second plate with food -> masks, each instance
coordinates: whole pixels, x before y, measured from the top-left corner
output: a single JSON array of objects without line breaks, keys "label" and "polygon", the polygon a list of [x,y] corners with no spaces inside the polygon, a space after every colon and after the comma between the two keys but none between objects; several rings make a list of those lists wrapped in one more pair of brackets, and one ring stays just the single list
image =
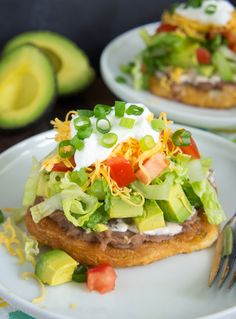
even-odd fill
[{"label": "second plate with food", "polygon": [[[198,127],[210,129],[236,129],[236,107],[227,110],[207,109],[196,107],[158,97],[147,91],[141,90],[135,90],[132,86],[131,80],[128,79],[127,83],[117,83],[116,78],[120,73],[120,65],[130,63],[138,53],[145,47],[143,42],[139,35],[139,31],[141,27],[139,27],[120,35],[107,45],[102,54],[101,59],[101,70],[103,78],[110,90],[122,100],[137,102],[145,104],[156,114],[163,110],[168,113],[170,118],[177,122]],[[157,27],[158,23],[154,23],[144,26],[151,34]]]}]

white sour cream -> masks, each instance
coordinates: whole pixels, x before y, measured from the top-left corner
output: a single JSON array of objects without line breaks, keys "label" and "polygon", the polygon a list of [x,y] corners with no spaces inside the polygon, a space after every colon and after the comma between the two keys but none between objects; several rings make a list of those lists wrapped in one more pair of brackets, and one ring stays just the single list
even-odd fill
[{"label": "white sour cream", "polygon": [[[201,7],[197,8],[190,7],[190,6],[186,8],[184,3],[182,4],[176,8],[175,12],[180,15],[184,17],[188,18],[192,20],[196,20],[204,24],[210,24],[222,26],[228,23],[228,22],[231,18],[231,15],[234,10],[234,6],[229,2],[224,0],[207,0],[202,3]],[[216,8],[215,12],[211,14],[207,14],[206,12],[209,7],[210,9],[209,5],[211,8],[216,7]]]},{"label": "white sour cream", "polygon": [[[158,228],[156,229],[143,232],[143,234],[149,235],[152,236],[163,236],[161,235],[169,236],[173,236],[181,232],[182,231],[182,227],[181,225],[177,223],[167,222],[165,227]],[[110,230],[116,232],[125,232],[129,230],[134,233],[139,233],[139,232],[135,225],[131,225],[127,224],[124,220],[120,219],[117,219],[115,223],[111,224],[109,227]]]},{"label": "white sour cream", "polygon": [[[116,133],[118,137],[118,141],[114,146],[110,148],[106,148],[100,144],[100,140],[102,136],[102,133],[99,133],[96,129],[96,118],[92,117],[90,118],[94,131],[89,138],[84,139],[85,144],[83,149],[80,151],[76,151],[74,157],[76,165],[75,170],[79,170],[81,168],[87,167],[99,160],[100,161],[104,161],[110,155],[112,151],[119,143],[123,142],[129,138],[132,137],[139,140],[146,135],[151,135],[157,143],[159,139],[159,133],[152,129],[151,125],[147,118],[151,113],[148,108],[141,104],[133,103],[126,103],[126,110],[130,105],[134,104],[142,107],[144,110],[142,114],[138,116],[132,115],[125,115],[125,117],[135,119],[135,123],[132,129],[124,128],[119,125],[120,119],[115,116],[114,107],[107,117],[112,126],[110,133]],[[78,117],[73,117],[71,123],[71,127],[72,137],[76,134],[76,130],[74,126],[73,121]]]}]

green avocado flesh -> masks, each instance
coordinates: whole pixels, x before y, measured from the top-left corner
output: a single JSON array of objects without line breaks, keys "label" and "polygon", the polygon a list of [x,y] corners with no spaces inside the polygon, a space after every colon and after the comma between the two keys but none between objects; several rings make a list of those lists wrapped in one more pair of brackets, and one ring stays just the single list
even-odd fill
[{"label": "green avocado flesh", "polygon": [[190,216],[192,212],[192,208],[182,188],[179,184],[176,184],[171,187],[169,194],[169,196],[167,200],[163,200],[157,201],[160,207],[164,213],[165,220],[173,222],[182,223]]},{"label": "green avocado flesh", "polygon": [[62,284],[68,282],[72,281],[72,276],[74,271],[78,264],[76,260],[75,260],[62,250],[52,250],[45,253],[41,254],[39,259],[36,265],[35,271],[35,275],[44,283],[53,286]]},{"label": "green avocado flesh", "polygon": [[164,215],[163,212],[158,205],[155,200],[150,200],[152,201],[147,201],[147,203],[145,203],[144,212],[143,216],[138,217],[134,218],[134,222],[139,231],[142,232],[152,230],[163,227],[165,227]]},{"label": "green avocado flesh", "polygon": [[33,122],[40,117],[53,101],[56,93],[56,84],[53,67],[46,56],[35,46],[28,44],[19,47],[8,54],[0,62],[0,127],[5,128],[19,128]]},{"label": "green avocado flesh", "polygon": [[3,53],[8,54],[11,50],[16,48],[20,45],[27,43],[31,43],[38,46],[45,52],[52,63],[57,74],[58,86],[58,92],[63,95],[73,93],[81,90],[85,87],[90,84],[94,77],[94,71],[91,67],[87,58],[83,51],[76,46],[73,42],[62,36],[52,32],[42,31],[36,31],[34,32],[28,32],[20,34],[8,42],[5,47]]},{"label": "green avocado flesh", "polygon": [[133,217],[140,216],[143,214],[143,206],[140,206],[132,205],[124,201],[119,197],[111,197],[111,203],[109,211],[109,214],[110,218],[129,218]]}]

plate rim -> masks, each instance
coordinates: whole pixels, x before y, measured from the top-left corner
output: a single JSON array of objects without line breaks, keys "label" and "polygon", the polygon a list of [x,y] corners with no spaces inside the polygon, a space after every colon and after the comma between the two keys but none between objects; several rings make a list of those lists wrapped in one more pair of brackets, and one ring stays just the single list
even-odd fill
[{"label": "plate rim", "polygon": [[[37,318],[45,318],[42,316],[47,316],[47,319],[73,319],[67,315],[65,316],[40,307],[40,305],[36,305],[29,301],[21,297],[14,293],[10,292],[10,290],[2,284],[0,278],[0,296],[12,305],[21,310]],[[196,128],[185,125],[178,124],[174,124],[175,127],[183,127],[189,129],[202,137],[207,137],[216,142],[222,144],[226,145],[229,150],[233,150],[236,155],[236,144],[224,138],[213,133]],[[23,147],[37,139],[41,141],[45,138],[52,135],[53,130],[47,130],[49,131],[42,132],[27,138],[22,141],[17,143],[6,150],[0,154],[0,163],[6,157],[11,155],[11,153]],[[234,306],[230,307],[224,310],[204,316],[194,318],[196,319],[219,319],[226,315],[226,316],[231,314],[236,313],[236,301]]]},{"label": "plate rim", "polygon": [[[115,74],[109,72],[108,56],[111,49],[122,39],[135,33],[142,28],[153,28],[161,22],[157,21],[136,27],[126,31],[112,39],[104,48],[100,57],[100,71],[103,79],[105,83],[108,87],[114,94],[122,99],[128,100],[132,100],[136,99],[140,103],[144,103],[144,98],[142,101],[135,96],[135,88],[123,86],[114,80]],[[207,115],[207,116],[195,114],[187,117],[184,121],[181,119],[185,111],[179,112],[180,111],[174,112],[167,110],[167,114],[168,112],[174,120],[187,125],[196,126],[203,128],[212,129],[223,129],[236,128],[236,116],[235,119],[231,116],[226,117],[221,120],[221,117],[214,117],[214,115]],[[158,103],[155,107],[158,112],[163,111],[160,106],[162,101],[170,103],[180,103],[179,101],[170,100],[154,95],[146,90],[141,91],[142,92],[147,95],[156,98]],[[226,112],[232,109],[219,109],[221,110],[213,109],[206,109],[213,112],[216,111],[222,111]],[[186,112],[194,106],[182,103],[181,104],[187,108]],[[196,118],[198,123],[190,118]],[[119,88],[117,88],[119,84]]]}]

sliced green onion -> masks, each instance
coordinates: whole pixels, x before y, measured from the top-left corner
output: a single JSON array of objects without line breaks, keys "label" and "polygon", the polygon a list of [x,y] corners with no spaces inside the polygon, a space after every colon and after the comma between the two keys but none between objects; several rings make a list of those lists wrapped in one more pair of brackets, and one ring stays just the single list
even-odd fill
[{"label": "sliced green onion", "polygon": [[105,133],[102,137],[100,141],[100,144],[105,147],[108,148],[110,148],[116,144],[118,140],[118,138],[117,134],[113,133]]},{"label": "sliced green onion", "polygon": [[116,117],[120,117],[124,116],[125,110],[125,105],[126,103],[122,101],[115,101],[115,115]]},{"label": "sliced green onion", "polygon": [[128,64],[122,64],[120,67],[121,72],[128,74],[131,74],[132,72],[132,70],[135,64],[133,63],[135,62],[131,62]]},{"label": "sliced green onion", "polygon": [[151,122],[151,125],[152,129],[156,131],[160,131],[164,129],[165,128],[165,124],[163,120],[161,119],[155,119],[157,118],[153,119]]},{"label": "sliced green onion", "polygon": [[122,117],[120,120],[119,126],[120,125],[122,127],[130,129],[133,128],[133,127],[135,123],[135,119],[128,118],[126,117]]},{"label": "sliced green onion", "polygon": [[127,114],[130,115],[140,115],[144,112],[144,108],[141,107],[136,105],[130,105],[126,111]]},{"label": "sliced green onion", "polygon": [[82,168],[78,171],[74,171],[70,173],[69,172],[69,177],[71,181],[72,182],[73,182],[79,185],[80,186],[82,186],[87,182],[88,178],[88,174],[87,174],[85,169],[83,168]]},{"label": "sliced green onion", "polygon": [[107,105],[99,104],[97,104],[94,108],[94,116],[98,118],[103,117],[103,118],[107,116],[106,115],[110,113],[111,111],[111,107]]},{"label": "sliced green onion", "polygon": [[81,150],[84,148],[84,141],[80,139],[77,135],[76,135],[72,138],[71,143],[74,147],[75,149],[80,151]]},{"label": "sliced green onion", "polygon": [[108,133],[111,129],[111,125],[110,121],[106,118],[98,118],[96,122],[96,127],[97,131],[103,134]]},{"label": "sliced green onion", "polygon": [[115,77],[115,81],[118,83],[127,83],[127,82],[126,78],[120,75]]},{"label": "sliced green onion", "polygon": [[61,158],[69,158],[73,156],[75,151],[75,149],[73,145],[71,144],[70,140],[64,140],[59,143],[58,150],[59,154]]},{"label": "sliced green onion", "polygon": [[178,129],[172,136],[172,142],[177,146],[189,146],[191,142],[191,132],[188,131],[184,129]]},{"label": "sliced green onion", "polygon": [[88,267],[85,265],[79,265],[75,270],[72,276],[72,280],[76,282],[82,283],[87,281],[87,275]]},{"label": "sliced green onion", "polygon": [[144,151],[151,149],[155,146],[155,142],[153,137],[150,135],[145,135],[142,139],[141,137],[140,143],[141,149]]},{"label": "sliced green onion", "polygon": [[0,223],[1,225],[4,221],[4,216],[2,210],[0,210]]},{"label": "sliced green onion", "polygon": [[84,109],[80,109],[77,111],[79,116],[81,116],[92,117],[94,114],[93,110]]},{"label": "sliced green onion", "polygon": [[84,139],[90,137],[93,131],[93,128],[91,127],[84,127],[86,128],[82,128],[77,132],[77,136],[78,138],[83,140]]},{"label": "sliced green onion", "polygon": [[77,117],[74,121],[74,127],[78,130],[83,129],[83,128],[91,126],[91,122],[89,118],[90,117],[84,116],[81,116]]},{"label": "sliced green onion", "polygon": [[185,5],[185,8],[189,7],[198,8],[202,6],[202,4],[203,0],[188,0]]},{"label": "sliced green onion", "polygon": [[205,13],[209,15],[214,14],[216,12],[217,6],[214,4],[209,4],[205,9]]}]

